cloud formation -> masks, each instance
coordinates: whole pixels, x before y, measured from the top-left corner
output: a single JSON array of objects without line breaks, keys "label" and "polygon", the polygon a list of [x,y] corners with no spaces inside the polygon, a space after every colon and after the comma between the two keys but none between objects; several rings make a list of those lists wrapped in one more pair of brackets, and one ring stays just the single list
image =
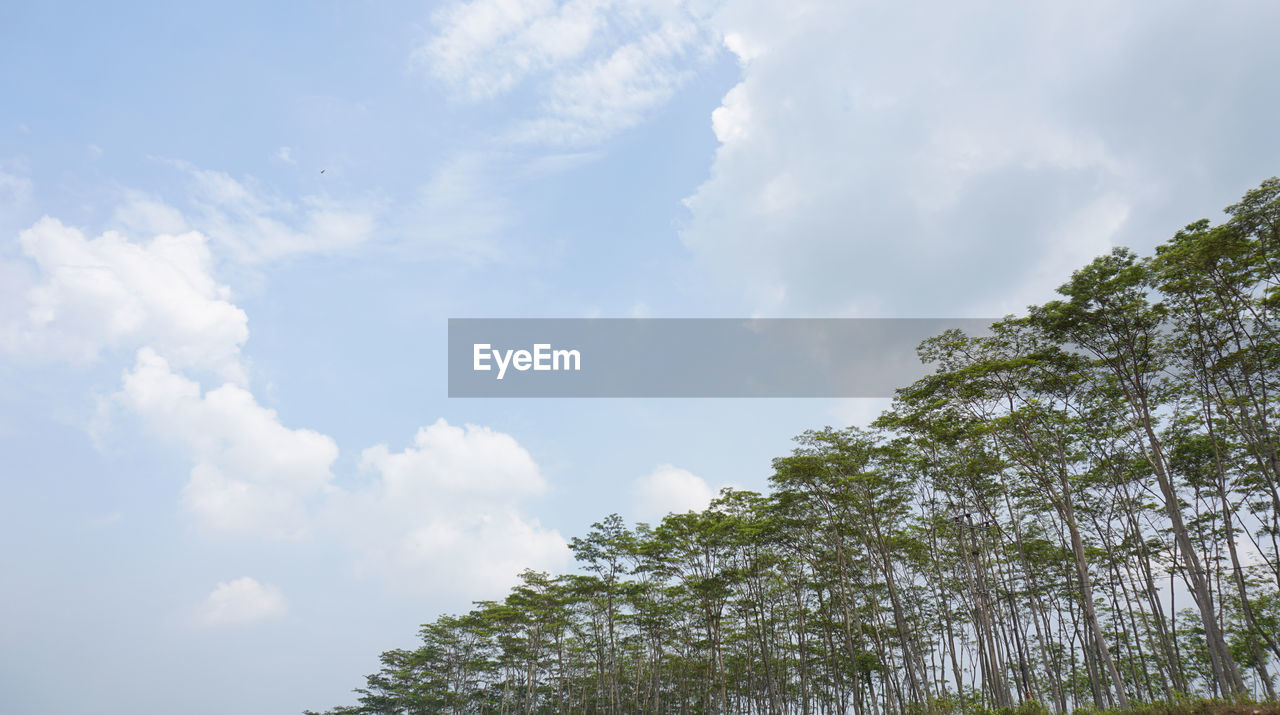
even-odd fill
[{"label": "cloud formation", "polygon": [[567,562],[568,549],[559,533],[523,516],[518,508],[525,500],[543,493],[548,487],[531,455],[510,436],[479,425],[454,426],[442,419],[418,430],[411,445],[394,453],[385,444],[367,448],[361,454],[361,467],[371,480],[334,500],[332,518],[344,541],[354,546],[362,570],[380,576],[404,591],[441,591],[462,595],[472,590],[489,593],[511,586],[523,568],[559,569]]},{"label": "cloud formation", "polygon": [[1249,144],[1269,137],[1255,88],[1267,85],[1280,53],[1262,30],[1280,20],[1280,9],[1242,4],[1205,7],[1189,3],[1034,5],[981,5],[806,1],[782,5],[729,1],[712,22],[742,65],[742,81],[728,92],[710,119],[720,144],[708,180],[686,200],[692,216],[681,235],[684,244],[732,290],[746,296],[762,314],[877,315],[999,315],[1043,299],[1079,265],[1116,244],[1150,247],[1205,210],[1216,211],[1275,170]]},{"label": "cloud formation", "polygon": [[[340,452],[335,439],[310,429],[288,426],[253,394],[241,350],[248,338],[247,315],[231,301],[231,288],[215,279],[214,250],[232,254],[252,244],[253,252],[238,257],[252,262],[346,242],[317,243],[265,215],[279,207],[223,173],[193,170],[204,212],[184,213],[151,196],[130,192],[111,220],[130,234],[151,236],[137,241],[121,231],[107,231],[93,238],[48,216],[21,233],[18,242],[29,262],[0,264],[13,277],[21,309],[0,323],[3,348],[32,360],[59,359],[93,362],[113,351],[134,353],[134,362],[124,373],[120,390],[100,408],[93,429],[102,429],[113,404],[138,417],[145,433],[177,448],[191,463],[179,502],[207,535],[256,540],[331,538],[349,546],[362,571],[419,592],[491,592],[507,587],[524,567],[559,568],[568,560],[565,540],[519,511],[524,500],[541,494],[548,488],[534,459],[510,436],[479,426],[453,427],[442,419],[418,431],[411,445],[396,453],[381,444],[361,453],[361,471],[374,477],[347,490],[338,485],[334,470]],[[210,624],[253,620],[283,609],[279,593],[248,578],[219,585],[203,607],[201,621]],[[206,238],[223,230],[235,238]],[[320,211],[311,218],[323,222],[328,215]]]},{"label": "cloud formation", "polygon": [[652,472],[637,479],[633,488],[633,517],[651,523],[656,523],[669,513],[679,513],[704,510],[718,494],[706,481],[688,471],[669,464],[657,466]]},{"label": "cloud formation", "polygon": [[[105,224],[111,228],[91,238],[82,230],[47,215],[19,233],[17,244],[27,261],[0,260],[0,299],[0,349],[25,360],[55,359],[88,364],[110,350],[130,354],[143,346],[154,350],[176,369],[207,372],[242,386],[249,381],[241,351],[249,336],[247,315],[233,303],[231,287],[215,278],[216,263],[260,264],[300,254],[333,252],[360,244],[371,238],[378,205],[343,203],[312,195],[296,203],[277,199],[264,187],[180,162],[172,162],[189,177],[190,191],[185,212],[150,194],[128,190]],[[0,172],[0,190],[21,199],[31,192],[30,180]]]},{"label": "cloud formation", "polygon": [[282,425],[275,411],[261,406],[247,389],[229,383],[204,392],[198,383],[174,372],[166,360],[148,347],[138,352],[136,364],[125,376],[119,399],[146,422],[151,429],[183,447],[194,463],[181,502],[205,528],[231,535],[297,539],[310,531],[308,504],[327,491],[333,478],[331,469],[339,450],[332,438],[307,429],[291,429]]},{"label": "cloud formation", "polygon": [[627,0],[475,0],[451,6],[437,15],[433,34],[413,53],[413,61],[451,89],[458,97],[468,101],[491,100],[519,89],[533,88],[537,109],[510,128],[509,140],[570,146],[597,143],[640,122],[648,113],[665,102],[692,76],[692,72],[716,50],[716,38],[706,20],[709,6],[698,2]]},{"label": "cloud formation", "polygon": [[177,166],[188,174],[190,181],[191,221],[224,248],[229,258],[245,263],[264,263],[295,255],[314,253],[331,253],[364,243],[371,238],[380,206],[373,202],[341,202],[322,195],[309,195],[296,202],[282,199],[255,182],[238,180],[226,173],[198,168],[177,161]]},{"label": "cloud formation", "polygon": [[621,0],[471,0],[443,9],[412,60],[464,102],[510,102],[506,139],[542,145],[592,145],[633,126],[667,101],[719,51],[737,56],[743,76],[709,117],[719,145],[707,180],[687,197],[681,240],[704,268],[761,315],[994,316],[1044,300],[1077,267],[1116,244],[1148,249],[1187,222],[1215,212],[1274,171],[1255,144],[1268,142],[1269,100],[1254,90],[1271,82],[1266,70],[1280,60],[1264,29],[1280,20],[1280,8],[1231,3],[1208,11],[1194,3],[957,6],[809,0],[773,6],[734,0],[699,2]]},{"label": "cloud formation", "polygon": [[219,583],[196,610],[195,618],[197,625],[206,627],[241,626],[277,618],[287,612],[287,604],[279,589],[271,585],[260,583],[251,577],[243,577]]},{"label": "cloud formation", "polygon": [[3,328],[10,351],[87,362],[109,349],[135,349],[140,345],[152,345],[180,367],[207,370],[233,382],[245,382],[239,351],[248,336],[247,315],[230,302],[230,289],[212,277],[212,257],[204,235],[194,232],[156,235],[146,242],[135,242],[112,230],[93,238],[48,216],[21,233],[18,240],[24,254],[34,262],[38,277],[26,293],[26,313]]},{"label": "cloud formation", "polygon": [[216,535],[245,538],[294,540],[310,536],[328,537],[346,546],[356,558],[356,570],[384,581],[399,590],[420,593],[492,593],[510,586],[524,568],[558,569],[567,562],[567,546],[560,534],[521,514],[521,504],[547,490],[547,484],[531,455],[511,436],[479,425],[453,426],[443,419],[418,430],[411,445],[396,453],[381,444],[362,451],[359,468],[368,478],[347,488],[337,486],[332,468],[340,453],[333,438],[308,429],[285,427],[274,410],[263,407],[248,390],[229,383],[204,392],[198,383],[174,372],[161,356],[144,347],[116,399],[141,418],[151,432],[180,447],[193,462],[181,503],[205,530]]}]

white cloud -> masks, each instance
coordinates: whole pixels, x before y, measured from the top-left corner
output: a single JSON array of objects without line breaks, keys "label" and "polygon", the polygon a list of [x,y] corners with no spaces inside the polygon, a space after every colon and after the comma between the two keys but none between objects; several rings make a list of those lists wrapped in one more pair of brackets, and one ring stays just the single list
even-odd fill
[{"label": "white cloud", "polygon": [[511,436],[475,425],[452,426],[442,419],[418,431],[411,445],[395,453],[383,444],[362,451],[361,468],[373,478],[367,484],[332,500],[330,518],[339,536],[355,548],[362,571],[374,573],[400,589],[454,593],[496,593],[513,584],[522,568],[559,569],[566,563],[568,551],[561,535],[520,514],[519,503],[546,490],[546,483],[532,457]]},{"label": "white cloud", "polygon": [[1123,196],[1108,193],[1097,196],[1087,203],[1061,215],[1061,226],[1044,231],[1045,247],[1041,256],[1027,261],[1020,271],[1008,278],[1004,295],[989,298],[975,305],[975,313],[994,317],[1022,312],[1028,305],[1041,303],[1056,297],[1054,291],[1073,270],[1110,251],[1115,237],[1120,236],[1134,208]]},{"label": "white cloud", "polygon": [[844,425],[850,426],[867,427],[885,411],[892,406],[892,398],[842,398],[836,400],[827,413]]},{"label": "white cloud", "polygon": [[451,426],[443,419],[418,431],[409,447],[395,452],[381,444],[362,451],[359,466],[368,479],[347,490],[334,485],[332,468],[339,451],[332,438],[310,430],[285,428],[275,412],[260,405],[249,392],[230,383],[203,393],[198,383],[173,372],[163,358],[145,348],[116,398],[141,418],[151,431],[180,446],[193,464],[180,501],[206,531],[225,536],[282,539],[319,535],[334,539],[353,551],[358,571],[373,575],[400,590],[441,594],[497,593],[513,584],[523,568],[558,569],[567,563],[568,551],[563,537],[521,513],[521,503],[545,492],[548,486],[532,456],[513,437],[479,425]]},{"label": "white cloud", "polygon": [[545,482],[531,456],[511,436],[480,426],[468,425],[464,428],[450,425],[442,418],[430,426],[419,429],[411,446],[399,453],[391,453],[385,444],[368,448],[362,452],[362,465],[380,474],[389,496],[394,498],[440,492],[496,495],[509,494],[515,495],[538,494],[545,490]]},{"label": "white cloud", "polygon": [[587,2],[569,2],[558,5],[554,0],[478,0],[456,5],[439,14],[440,31],[414,53],[415,60],[427,64],[433,73],[454,85],[473,98],[487,98],[510,89],[528,74],[578,56],[584,51],[603,19],[600,15],[603,3]]},{"label": "white cloud", "polygon": [[276,618],[287,612],[287,604],[280,590],[274,586],[260,583],[251,577],[241,577],[231,581],[219,583],[201,605],[196,609],[195,620],[198,625],[210,627],[244,625]]},{"label": "white cloud", "polygon": [[230,383],[203,393],[199,384],[172,371],[168,362],[148,347],[139,351],[134,368],[126,374],[119,400],[142,418],[151,429],[183,447],[194,463],[182,495],[183,504],[203,526],[220,533],[294,539],[310,531],[308,506],[330,490],[331,467],[339,452],[332,438],[307,429],[291,429],[283,426],[275,412],[258,404],[251,392]]},{"label": "white cloud", "polygon": [[[143,431],[175,447],[191,465],[179,500],[183,509],[206,534],[256,540],[317,536],[346,544],[360,568],[396,586],[428,593],[500,593],[526,568],[562,569],[570,555],[563,537],[521,512],[524,501],[544,493],[548,485],[530,454],[510,436],[479,426],[453,427],[443,420],[420,430],[411,445],[397,453],[380,444],[361,453],[362,470],[373,479],[348,491],[336,486],[333,468],[340,453],[334,439],[313,430],[288,426],[251,393],[241,350],[248,337],[247,315],[231,301],[231,289],[214,278],[215,255],[253,263],[309,251],[334,249],[365,240],[372,218],[313,197],[296,204],[276,200],[252,183],[182,165],[192,178],[193,193],[182,212],[154,195],[127,191],[109,222],[118,229],[93,237],[48,216],[21,233],[18,244],[28,260],[0,262],[0,346],[24,357],[93,360],[110,350],[135,354],[116,395],[101,399],[89,429],[96,439],[118,407],[137,417]],[[221,584],[200,608],[199,621],[207,625],[253,621],[283,612],[285,603],[277,590],[247,578]],[[452,187],[442,177],[433,196],[448,206]],[[24,182],[10,182],[16,191],[26,191]],[[200,381],[216,378],[207,389]]]},{"label": "white cloud", "polygon": [[288,164],[296,164],[296,161],[292,154],[292,149],[287,146],[280,146],[274,155],[274,158]]},{"label": "white cloud", "polygon": [[519,139],[566,145],[593,144],[638,124],[651,110],[666,103],[693,73],[687,67],[697,65],[690,59],[713,44],[703,28],[687,19],[675,22],[667,22],[648,34],[618,47],[607,56],[586,67],[556,75],[547,88],[540,116],[517,127],[512,135]]},{"label": "white cloud", "polygon": [[156,198],[140,192],[126,192],[125,200],[114,210],[111,221],[113,227],[132,235],[178,234],[187,233],[190,229],[185,218],[180,211]]},{"label": "white cloud", "polygon": [[[708,180],[686,200],[692,215],[682,233],[684,244],[732,290],[746,296],[762,314],[881,315],[971,315],[1022,308],[1022,301],[1042,300],[1082,262],[1118,243],[1148,248],[1185,223],[1215,211],[1273,172],[1262,157],[1277,146],[1266,126],[1266,103],[1250,89],[1265,84],[1280,53],[1260,29],[1280,20],[1278,8],[1236,5],[1209,16],[1194,5],[1083,3],[1067,8],[999,4],[977,12],[967,5],[808,1],[773,5],[729,0],[714,17],[714,26],[742,65],[742,81],[726,93],[710,120],[720,144]],[[1178,38],[1190,35],[1203,50],[1190,59]]]},{"label": "white cloud", "polygon": [[380,206],[377,201],[341,202],[322,195],[307,196],[296,202],[280,199],[254,181],[242,182],[223,172],[200,169],[181,162],[173,162],[176,166],[186,171],[191,179],[190,202],[194,206],[190,221],[226,250],[230,258],[245,263],[261,263],[305,253],[330,253],[353,247],[366,242],[372,235]]},{"label": "white cloud", "polygon": [[90,240],[79,230],[47,216],[19,235],[19,245],[39,271],[26,293],[26,314],[3,327],[9,349],[29,356],[48,355],[78,361],[93,360],[104,350],[152,345],[179,366],[209,370],[228,380],[245,381],[239,350],[248,336],[246,314],[230,302],[230,289],[212,278],[212,259],[205,237],[198,233],[160,234],[146,242],[135,242],[112,230]]},{"label": "white cloud", "polygon": [[[26,306],[3,325],[6,343],[34,357],[43,350],[86,361],[109,349],[137,351],[134,365],[124,373],[120,392],[100,403],[90,431],[101,432],[114,404],[136,415],[146,431],[177,447],[192,465],[179,501],[207,534],[256,539],[294,539],[317,534],[349,545],[362,568],[406,588],[427,592],[494,593],[511,585],[524,567],[559,569],[567,563],[568,549],[558,533],[521,514],[521,502],[545,492],[547,485],[532,457],[512,437],[481,426],[453,427],[443,420],[420,430],[411,445],[398,453],[381,444],[361,453],[361,468],[374,479],[348,492],[335,486],[333,467],[340,453],[334,439],[309,429],[288,427],[250,392],[239,352],[248,335],[246,314],[230,302],[230,289],[213,279],[210,240],[187,226],[210,227],[206,216],[189,217],[154,197],[131,192],[112,218],[116,225],[156,236],[144,243],[112,230],[92,239],[52,218],[44,218],[22,234],[19,242],[31,262],[0,264]],[[257,612],[243,602],[278,603],[271,590],[244,579],[221,585],[206,605],[205,622],[231,622]],[[241,218],[273,209],[245,185],[217,172],[201,176],[206,205],[246,207]],[[221,385],[206,390],[189,370],[220,378]],[[317,210],[311,218],[318,222],[338,220]]]},{"label": "white cloud", "polygon": [[720,44],[708,25],[704,5],[680,0],[649,2],[642,0],[474,0],[449,8],[437,16],[438,29],[414,54],[412,59],[469,101],[489,99],[523,88],[533,88],[539,109],[511,129],[511,139],[527,142],[576,145],[596,143],[639,122],[649,112],[667,101],[691,74],[691,70],[717,50]]},{"label": "white cloud", "polygon": [[633,509],[634,518],[652,523],[656,523],[669,513],[683,513],[689,511],[703,511],[718,494],[718,490],[712,489],[702,478],[667,463],[656,468],[652,472],[637,479],[632,491],[634,500]]},{"label": "white cloud", "polygon": [[[253,264],[304,253],[337,251],[366,241],[373,232],[376,203],[346,204],[319,196],[305,197],[296,203],[280,200],[251,181],[246,184],[220,172],[199,169],[181,162],[171,162],[190,176],[189,211],[184,212],[153,195],[127,189],[106,224],[112,228],[90,239],[84,232],[47,215],[19,233],[17,244],[27,260],[0,260],[0,349],[24,360],[96,361],[104,352],[152,348],[178,370],[208,371],[221,379],[245,385],[248,379],[241,351],[249,335],[245,313],[231,302],[231,288],[214,277],[215,265],[228,259]],[[32,186],[26,178],[0,171],[0,204],[28,201]]]}]

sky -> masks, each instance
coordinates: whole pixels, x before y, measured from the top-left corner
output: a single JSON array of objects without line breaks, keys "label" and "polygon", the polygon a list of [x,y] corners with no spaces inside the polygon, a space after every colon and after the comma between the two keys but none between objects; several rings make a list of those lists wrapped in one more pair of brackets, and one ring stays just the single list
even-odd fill
[{"label": "sky", "polygon": [[448,317],[998,317],[1048,299],[1074,268],[1117,245],[1147,252],[1184,225],[1220,211],[1279,169],[1276,3],[748,2],[741,0],[522,0],[223,3],[8,3],[0,13],[0,573],[0,711],[7,713],[280,713],[348,704],[384,649],[413,646],[417,625],[503,593],[522,569],[571,570],[568,541],[614,511],[635,522],[705,505],[722,486],[765,490],[771,465],[804,429],[864,423],[886,405],[880,400],[448,399],[444,345]]}]

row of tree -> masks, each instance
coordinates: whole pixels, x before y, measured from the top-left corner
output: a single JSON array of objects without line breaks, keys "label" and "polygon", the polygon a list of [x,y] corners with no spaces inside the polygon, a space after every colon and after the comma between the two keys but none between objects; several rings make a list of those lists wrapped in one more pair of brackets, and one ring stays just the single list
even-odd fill
[{"label": "row of tree", "polygon": [[932,374],[905,388],[871,429],[807,431],[792,455],[776,459],[769,494],[726,489],[709,508],[630,527],[614,514],[571,543],[580,571],[558,576],[526,571],[505,600],[480,602],[466,615],[442,617],[422,627],[420,648],[387,651],[354,705],[330,713],[498,712],[867,713],[1014,707],[1033,700],[1059,712],[1196,696],[1275,698],[1280,643],[1280,181],[1271,178],[1228,209],[1228,221],[1193,223],[1144,259],[1120,248],[1076,272],[1055,300],[994,324],[986,335],[945,332],[920,347]]}]

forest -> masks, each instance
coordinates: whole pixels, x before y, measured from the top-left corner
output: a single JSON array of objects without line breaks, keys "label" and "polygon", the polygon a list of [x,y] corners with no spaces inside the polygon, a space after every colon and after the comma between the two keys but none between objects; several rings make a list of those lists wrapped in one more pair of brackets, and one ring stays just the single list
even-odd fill
[{"label": "forest", "polygon": [[424,624],[417,648],[388,650],[351,705],[327,713],[803,713],[1085,712],[1207,700],[1238,703],[1276,701],[1280,647],[1280,180],[1271,178],[1226,209],[1225,220],[1192,222],[1144,257],[1121,247],[1076,270],[1055,299],[996,322],[985,335],[947,332],[925,341],[918,351],[930,374],[897,390],[892,406],[869,428],[817,429],[798,436],[793,453],[774,459],[767,493],[727,489],[705,510],[632,525],[612,514],[570,543],[578,569],[559,576],[526,570],[505,598]]}]

